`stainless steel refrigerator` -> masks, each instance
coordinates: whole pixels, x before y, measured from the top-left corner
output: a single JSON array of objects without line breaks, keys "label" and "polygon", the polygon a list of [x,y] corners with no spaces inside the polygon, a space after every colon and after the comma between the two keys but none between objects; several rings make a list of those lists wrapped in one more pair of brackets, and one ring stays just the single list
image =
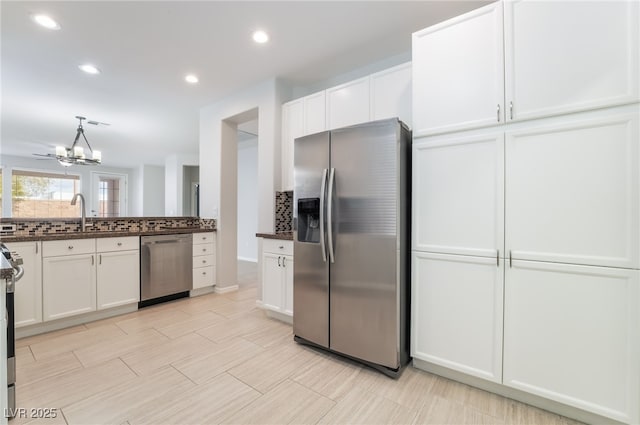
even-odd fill
[{"label": "stainless steel refrigerator", "polygon": [[315,134],[296,139],[294,143],[294,310],[293,327],[296,341],[320,347],[363,362],[391,376],[397,376],[409,359],[409,332],[410,220],[411,132],[399,119],[387,119]]}]

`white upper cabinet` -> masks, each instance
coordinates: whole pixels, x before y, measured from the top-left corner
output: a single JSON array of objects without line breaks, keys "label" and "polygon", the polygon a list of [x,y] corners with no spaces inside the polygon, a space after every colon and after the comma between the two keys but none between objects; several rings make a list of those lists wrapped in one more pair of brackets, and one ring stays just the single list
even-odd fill
[{"label": "white upper cabinet", "polygon": [[506,265],[504,331],[504,384],[531,393],[626,423],[637,424],[640,420],[640,364],[638,357],[640,346],[640,271],[636,270],[513,260],[511,268]]},{"label": "white upper cabinet", "polygon": [[304,112],[303,135],[307,135],[317,133],[326,130],[326,97],[325,90],[305,97],[302,99],[304,107]]},{"label": "white upper cabinet", "polygon": [[504,133],[491,133],[483,135],[463,136],[445,136],[416,141],[413,145],[413,250],[490,257],[503,256],[504,230]]},{"label": "white upper cabinet", "polygon": [[497,2],[420,31],[413,34],[412,52],[413,70],[413,113],[414,137],[476,127],[493,125],[504,120],[503,39],[502,22],[503,18],[502,3]]},{"label": "white upper cabinet", "polygon": [[557,119],[552,123],[506,132],[506,249],[519,259],[630,268],[640,268],[639,225],[640,216],[639,197],[640,179],[638,175],[640,166],[638,108],[623,108],[632,112],[618,114],[587,113],[588,118]]},{"label": "white upper cabinet", "polygon": [[403,64],[371,75],[370,80],[371,97],[370,102],[370,116],[371,120],[377,120],[396,117],[411,127],[412,125],[412,111],[411,104],[412,92],[411,77],[412,71],[411,62]]},{"label": "white upper cabinet", "polygon": [[511,121],[531,119],[630,103],[640,101],[640,32],[639,27],[640,3],[634,0],[606,1],[556,1],[514,0],[491,4],[413,34],[413,112],[415,137],[493,125]]},{"label": "white upper cabinet", "polygon": [[293,190],[294,182],[293,174],[294,168],[293,158],[294,140],[304,134],[304,105],[302,99],[299,99],[283,104],[282,109],[282,164],[281,189],[284,191],[289,190]]},{"label": "white upper cabinet", "polygon": [[334,129],[366,122],[370,121],[370,97],[369,76],[353,81],[326,90],[327,119],[328,129]]},{"label": "white upper cabinet", "polygon": [[[638,1],[546,1],[519,0],[505,2],[505,16],[506,104],[508,108],[513,104],[513,119],[526,119],[637,101],[639,97],[639,76],[638,57],[640,49],[638,27],[639,5]],[[511,110],[507,118],[511,120]]]}]

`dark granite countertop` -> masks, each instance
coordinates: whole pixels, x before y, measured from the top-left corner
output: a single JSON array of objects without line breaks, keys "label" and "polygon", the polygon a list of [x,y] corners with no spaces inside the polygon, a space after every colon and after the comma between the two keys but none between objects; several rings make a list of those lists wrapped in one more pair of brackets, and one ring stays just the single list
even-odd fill
[{"label": "dark granite countertop", "polygon": [[256,237],[268,238],[269,239],[289,240],[293,240],[293,233],[291,232],[278,232],[276,233],[256,233]]},{"label": "dark granite countertop", "polygon": [[3,279],[11,279],[11,278],[13,274],[13,268],[9,262],[4,256],[5,255],[0,255],[0,278]]},{"label": "dark granite countertop", "polygon": [[13,242],[36,241],[40,240],[43,241],[71,239],[82,239],[131,236],[145,236],[171,234],[193,233],[216,232],[212,229],[205,229],[197,227],[192,227],[188,228],[170,228],[151,231],[97,231],[75,232],[63,232],[51,234],[39,234],[15,236],[0,236],[1,242],[9,243]]}]

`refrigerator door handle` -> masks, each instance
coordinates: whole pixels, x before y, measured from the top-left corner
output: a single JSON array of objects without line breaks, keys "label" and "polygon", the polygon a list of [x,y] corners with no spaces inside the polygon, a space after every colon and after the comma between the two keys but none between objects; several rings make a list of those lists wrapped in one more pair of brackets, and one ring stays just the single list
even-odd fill
[{"label": "refrigerator door handle", "polygon": [[333,263],[335,262],[334,248],[333,243],[333,225],[332,220],[333,196],[333,192],[335,176],[335,168],[331,168],[329,175],[329,188],[327,197],[328,199],[327,214],[328,240],[329,250],[329,254],[330,262]]},{"label": "refrigerator door handle", "polygon": [[323,169],[321,186],[320,201],[320,219],[319,217],[320,225],[320,242],[323,262],[327,261],[325,241],[325,232],[324,213],[327,174],[327,168]]}]

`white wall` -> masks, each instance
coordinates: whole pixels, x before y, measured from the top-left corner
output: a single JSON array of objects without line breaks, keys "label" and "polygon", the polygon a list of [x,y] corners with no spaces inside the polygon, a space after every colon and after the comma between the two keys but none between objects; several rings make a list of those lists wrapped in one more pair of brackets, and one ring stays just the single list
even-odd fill
[{"label": "white wall", "polygon": [[257,191],[258,185],[258,137],[252,137],[252,138],[238,142],[238,179],[237,188],[238,196],[237,227],[238,225],[237,238],[238,241],[237,250],[238,259],[257,262],[258,248],[256,234],[257,233],[258,213],[258,195]]},{"label": "white wall", "polygon": [[166,216],[183,216],[183,168],[185,165],[190,166],[195,166],[199,165],[199,155],[179,155],[175,154],[167,157],[165,161],[165,206],[164,211]]},{"label": "white wall", "polygon": [[[63,174],[66,172],[71,175],[80,175],[80,191],[85,197],[87,204],[87,211],[90,211],[91,199],[92,194],[90,193],[91,181],[91,171],[97,171],[107,173],[115,173],[127,175],[127,209],[124,214],[127,216],[132,215],[133,211],[130,204],[139,185],[139,174],[135,169],[125,168],[106,167],[102,165],[92,166],[79,166],[63,167],[57,161],[51,160],[38,160],[34,158],[5,155],[0,155],[0,165],[2,168],[2,174],[3,194],[11,194],[11,181],[8,177],[13,168],[37,171],[41,171],[54,172]],[[3,205],[2,212],[3,216],[8,217],[11,211],[9,206],[10,196],[3,196]]]},{"label": "white wall", "polygon": [[156,216],[165,216],[165,168],[161,166],[149,165],[143,165],[142,186],[142,196],[143,194],[142,211],[141,216],[147,216],[151,217]]}]

